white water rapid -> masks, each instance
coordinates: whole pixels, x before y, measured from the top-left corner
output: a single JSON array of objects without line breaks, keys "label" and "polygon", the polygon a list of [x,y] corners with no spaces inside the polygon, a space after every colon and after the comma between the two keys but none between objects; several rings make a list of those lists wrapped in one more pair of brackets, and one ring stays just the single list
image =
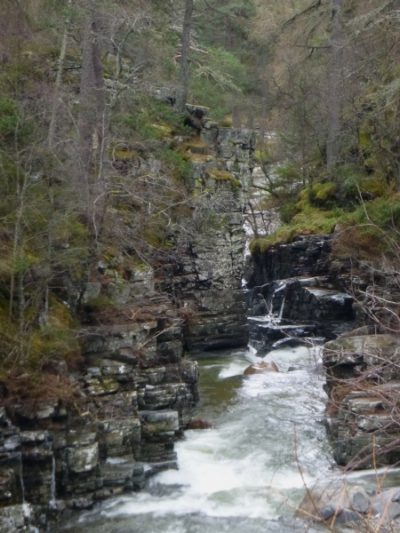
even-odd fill
[{"label": "white water rapid", "polygon": [[272,531],[305,531],[305,524],[294,519],[294,513],[305,492],[305,487],[313,485],[316,480],[332,475],[332,459],[326,443],[325,429],[321,423],[326,400],[317,348],[303,346],[272,351],[267,357],[278,365],[280,372],[243,376],[243,372],[250,362],[258,359],[252,349],[227,353],[204,354],[201,364],[201,403],[197,415],[212,421],[212,429],[187,431],[183,440],[176,445],[180,470],[168,470],[151,479],[145,491],[115,499],[80,517],[78,522],[70,525],[73,531],[97,532],[186,533],[217,533],[225,531],[232,533],[258,533]]}]

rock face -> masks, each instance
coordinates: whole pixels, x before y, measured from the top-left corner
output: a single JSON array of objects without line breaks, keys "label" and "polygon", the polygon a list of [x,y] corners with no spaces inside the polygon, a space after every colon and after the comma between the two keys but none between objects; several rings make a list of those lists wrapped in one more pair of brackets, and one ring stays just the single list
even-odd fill
[{"label": "rock face", "polygon": [[[23,530],[29,522],[45,529],[47,519],[63,509],[87,509],[97,501],[131,490],[140,490],[148,476],[164,468],[178,466],[174,444],[190,421],[192,409],[197,400],[198,364],[185,355],[186,351],[245,345],[248,339],[245,298],[241,288],[244,254],[243,208],[251,178],[254,137],[252,132],[219,128],[202,117],[200,135],[186,150],[194,169],[192,184],[193,208],[182,227],[169,236],[176,247],[151,266],[122,268],[117,259],[99,261],[79,298],[81,304],[80,329],[77,333],[82,342],[83,364],[71,374],[65,368],[65,375],[76,393],[72,405],[49,399],[34,405],[11,405],[0,410],[0,531]],[[65,300],[78,300],[78,289],[68,285]]]},{"label": "rock face", "polygon": [[274,246],[263,252],[256,252],[253,256],[254,267],[252,270],[248,280],[250,287],[259,286],[272,281],[281,280],[300,276],[305,277],[326,276],[329,269],[329,257],[332,247],[332,238],[329,236],[309,235],[311,236],[300,236],[291,243]]},{"label": "rock face", "polygon": [[338,334],[351,328],[354,317],[352,297],[342,291],[329,276],[329,256],[331,249],[331,238],[327,236],[309,236],[300,238],[292,243],[274,246],[265,252],[256,252],[253,258],[253,270],[248,278],[249,294],[250,322],[250,337],[259,349],[267,350],[284,343],[299,342],[299,338],[318,336],[333,338]]},{"label": "rock face", "polygon": [[325,344],[323,358],[327,373],[327,388],[330,398],[330,404],[328,408],[328,427],[336,461],[343,465],[349,464],[357,468],[362,468],[395,463],[400,459],[399,443],[400,439],[399,415],[400,403],[400,371],[398,363],[400,354],[400,339],[394,335],[383,334],[381,335],[364,335],[340,338]]},{"label": "rock face", "polygon": [[248,331],[246,316],[246,304],[242,289],[242,280],[244,268],[245,233],[243,227],[243,214],[252,177],[253,157],[255,146],[255,137],[252,131],[218,128],[213,122],[205,122],[199,146],[194,146],[189,149],[194,170],[194,194],[195,200],[193,217],[185,232],[176,235],[177,254],[173,263],[164,265],[162,289],[175,295],[189,313],[185,335],[186,347],[192,351],[207,350],[247,345]]},{"label": "rock face", "polygon": [[[351,272],[343,270],[337,276],[337,267],[330,262],[331,237],[301,237],[291,244],[275,246],[263,253],[256,253],[253,258],[255,268],[248,280],[251,288],[249,300],[254,316],[250,318],[250,336],[260,351],[267,351],[285,344],[297,343],[310,337],[321,336],[332,340],[324,345],[323,360],[327,376],[326,388],[329,396],[329,404],[327,408],[327,425],[335,459],[341,465],[348,465],[354,468],[363,468],[397,463],[400,458],[399,446],[400,438],[400,372],[399,368],[400,344],[399,338],[391,334],[369,335],[370,329],[363,315],[364,326],[353,333],[349,332],[356,323],[352,296],[342,291],[351,281]],[[361,279],[354,282],[360,286],[365,282]]]},{"label": "rock face", "polygon": [[[7,506],[0,516],[0,525],[9,523],[9,505],[16,505],[13,516],[21,512],[16,524],[25,525],[24,508],[16,504],[28,503],[42,510],[43,517],[63,506],[72,509],[88,508],[96,501],[142,487],[148,475],[163,468],[176,466],[175,442],[190,419],[191,410],[197,400],[197,363],[183,357],[183,321],[167,297],[154,294],[141,304],[142,314],[148,318],[140,322],[119,319],[117,324],[107,323],[103,317],[102,326],[87,326],[80,331],[84,340],[84,367],[74,377],[76,386],[79,391],[78,408],[64,406],[57,402],[47,402],[29,407],[14,404],[11,417],[3,407],[0,413],[0,491],[1,505]],[[128,303],[133,306],[135,301],[132,297]]]}]

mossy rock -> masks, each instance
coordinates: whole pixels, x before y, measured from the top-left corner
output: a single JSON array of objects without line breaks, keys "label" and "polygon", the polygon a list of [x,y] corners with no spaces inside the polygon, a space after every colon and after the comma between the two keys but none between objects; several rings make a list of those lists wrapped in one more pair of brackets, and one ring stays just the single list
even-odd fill
[{"label": "mossy rock", "polygon": [[209,154],[203,154],[188,152],[186,152],[184,156],[185,159],[193,164],[197,164],[208,163],[214,160],[213,156]]},{"label": "mossy rock", "polygon": [[134,150],[124,149],[120,149],[112,151],[112,156],[114,160],[127,161],[133,161],[138,160],[139,156],[138,152]]},{"label": "mossy rock", "polygon": [[228,114],[229,115],[224,116],[220,122],[220,126],[222,127],[231,128],[233,125],[233,120],[232,115]]},{"label": "mossy rock", "polygon": [[330,199],[334,199],[335,195],[337,191],[337,185],[333,182],[327,181],[329,182],[319,183],[315,184],[311,189],[311,192],[316,201],[323,203]]},{"label": "mossy rock", "polygon": [[283,225],[275,232],[268,236],[255,239],[250,243],[250,249],[252,253],[265,252],[274,245],[292,242],[297,237],[303,235],[325,235],[333,232],[338,222],[343,214],[341,210],[330,211],[326,211],[313,208],[307,208],[306,210],[295,215],[290,223]]},{"label": "mossy rock", "polygon": [[208,144],[204,142],[201,138],[197,138],[189,141],[183,144],[182,148],[184,152],[184,153],[197,154],[204,155],[208,154],[210,148]]},{"label": "mossy rock", "polygon": [[158,135],[157,137],[161,140],[171,138],[173,135],[173,131],[172,127],[165,123],[152,123],[151,126],[157,133],[158,131]]},{"label": "mossy rock", "polygon": [[239,179],[235,178],[235,176],[228,171],[216,168],[211,168],[206,171],[207,176],[217,182],[225,182],[230,184],[236,188],[240,188],[242,185]]}]

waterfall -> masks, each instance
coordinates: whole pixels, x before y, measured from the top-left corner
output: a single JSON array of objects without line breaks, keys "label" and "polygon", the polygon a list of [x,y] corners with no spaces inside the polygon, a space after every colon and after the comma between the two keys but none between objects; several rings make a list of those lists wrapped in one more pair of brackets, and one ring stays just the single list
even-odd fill
[{"label": "waterfall", "polygon": [[[268,303],[267,316],[271,323],[280,324],[282,320],[285,306],[286,298],[286,294],[287,282],[284,280],[279,280],[276,287],[275,287]],[[277,295],[284,290],[284,292],[278,314],[274,314],[274,300]]]},{"label": "waterfall", "polygon": [[278,317],[279,322],[281,322],[283,317],[285,303],[286,299],[286,295],[285,294],[282,300],[281,306]]},{"label": "waterfall", "polygon": [[18,452],[19,466],[19,470],[18,475],[19,473],[19,478],[21,493],[22,504],[26,503],[25,502],[25,487],[23,475],[23,469],[22,452]]},{"label": "waterfall", "polygon": [[56,506],[56,462],[54,454],[52,456],[52,470],[51,474],[50,493],[49,508],[53,510]]}]

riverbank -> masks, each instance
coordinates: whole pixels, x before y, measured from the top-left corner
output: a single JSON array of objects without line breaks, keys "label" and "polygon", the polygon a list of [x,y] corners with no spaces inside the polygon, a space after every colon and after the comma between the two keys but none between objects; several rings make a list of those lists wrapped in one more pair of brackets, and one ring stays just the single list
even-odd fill
[{"label": "riverbank", "polygon": [[201,531],[212,533],[225,530],[258,532],[265,531],[288,531],[292,528],[302,530],[303,524],[293,519],[294,512],[303,497],[305,484],[314,484],[318,478],[332,475],[332,461],[322,422],[326,397],[323,388],[324,381],[317,347],[299,347],[273,351],[269,356],[278,366],[281,372],[243,376],[244,371],[255,358],[254,350],[209,354],[204,354],[199,358],[200,370],[200,395],[203,399],[196,411],[196,416],[208,419],[212,425],[211,429],[186,431],[184,440],[177,444],[176,448],[179,459],[179,470],[165,472],[152,479],[144,492],[112,501],[67,526],[66,531],[109,531],[111,523],[121,531],[132,529],[147,532],[158,530],[176,532]]}]

